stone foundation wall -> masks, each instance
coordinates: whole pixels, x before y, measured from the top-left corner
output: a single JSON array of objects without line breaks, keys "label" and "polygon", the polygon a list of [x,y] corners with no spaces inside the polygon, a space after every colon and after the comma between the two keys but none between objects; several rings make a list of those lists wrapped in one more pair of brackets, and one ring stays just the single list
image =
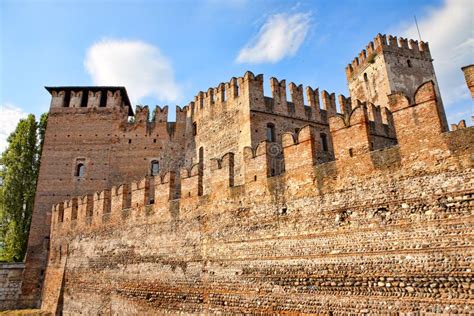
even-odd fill
[{"label": "stone foundation wall", "polygon": [[20,294],[22,281],[22,276],[24,268],[24,263],[4,263],[0,265],[0,310],[15,309]]}]

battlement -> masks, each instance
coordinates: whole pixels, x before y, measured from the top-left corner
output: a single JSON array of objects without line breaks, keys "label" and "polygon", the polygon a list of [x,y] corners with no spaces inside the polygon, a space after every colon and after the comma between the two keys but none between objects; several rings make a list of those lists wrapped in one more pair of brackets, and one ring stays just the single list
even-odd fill
[{"label": "battlement", "polygon": [[[438,304],[438,298],[450,306],[466,297],[469,262],[460,256],[468,246],[463,239],[470,231],[469,220],[472,215],[472,149],[474,145],[474,129],[461,121],[448,132],[428,43],[378,34],[346,69],[350,97],[271,76],[268,91],[264,91],[264,76],[249,72],[198,93],[187,106],[176,108],[176,122],[168,121],[169,107],[138,105],[133,112],[125,87],[46,87],[52,96],[30,233],[22,291],[31,301],[43,295],[43,307],[52,312],[96,314],[119,313],[290,313],[323,314],[329,311],[355,314],[370,310],[379,314],[393,307],[393,311],[451,311]],[[469,86],[473,92],[473,65],[462,68]],[[457,282],[441,288],[439,278],[454,276]],[[429,283],[418,281],[420,273],[428,275]],[[410,304],[392,305],[403,299]],[[43,288],[37,286],[44,279]]]},{"label": "battlement", "polygon": [[400,37],[383,35],[379,33],[359,54],[346,68],[346,74],[348,81],[355,77],[360,73],[363,72],[366,67],[374,63],[376,58],[383,55],[385,53],[391,53],[410,58],[423,59],[431,61],[432,59],[428,43],[422,41],[420,42],[412,39],[408,39]]},{"label": "battlement", "polygon": [[[397,143],[395,129],[392,112],[386,107],[377,106],[369,102],[361,102],[358,100],[352,103],[350,98],[346,98],[342,95],[338,95],[339,111],[337,111],[334,105],[335,113],[328,118],[330,129],[334,133],[338,130],[352,126],[362,124],[367,134],[367,150],[375,150],[393,146]],[[342,142],[347,142],[347,139],[352,139],[349,133],[346,138],[342,138]]]},{"label": "battlement", "polygon": [[[217,115],[222,111],[227,111],[234,107],[248,107],[252,110],[281,115],[289,116],[300,119],[318,122],[327,122],[327,116],[336,113],[336,97],[334,93],[330,93],[325,90],[321,90],[321,101],[320,98],[319,88],[303,87],[303,85],[292,82],[287,85],[285,79],[279,80],[274,77],[270,77],[270,96],[265,96],[263,84],[264,78],[263,74],[255,75],[250,71],[247,71],[243,77],[233,77],[229,82],[221,83],[216,87],[207,89],[207,92],[200,91],[188,105],[186,108],[188,109],[187,116],[196,119],[212,119],[212,116]],[[304,94],[306,94],[307,104],[305,102]]]},{"label": "battlement", "polygon": [[[287,87],[285,78],[281,80],[271,76],[270,81],[271,97],[264,97],[264,103],[258,102],[252,103],[251,110],[261,111],[278,115],[282,115],[304,120],[322,123],[327,123],[327,117],[336,114],[336,98],[334,93],[330,93],[325,90],[321,90],[321,99],[320,97],[319,88],[313,88],[309,86],[305,87],[301,84],[297,84],[293,82],[288,83],[289,99],[287,95]],[[304,95],[306,93],[307,104],[305,104]],[[263,91],[258,95],[264,95]]]},{"label": "battlement", "polygon": [[185,131],[186,119],[188,108],[186,107],[182,108],[178,106],[175,107],[175,121],[168,121],[168,114],[169,108],[167,105],[162,107],[157,105],[151,113],[149,106],[136,105],[135,113],[136,112],[131,121],[124,125],[124,130],[128,132],[139,132],[142,134],[149,135],[154,134],[169,135],[169,137],[173,137],[177,134],[184,136]]},{"label": "battlement", "polygon": [[128,115],[133,117],[133,112],[129,98],[126,89],[123,87],[101,86],[61,86],[57,87],[45,87],[47,91],[51,94],[52,98],[50,107],[52,111],[61,108],[128,108]]},{"label": "battlement", "polygon": [[243,95],[248,99],[250,85],[254,85],[263,79],[262,75],[255,76],[252,72],[248,71],[241,77],[233,77],[227,82],[221,83],[216,87],[209,88],[206,92],[200,91],[188,105],[189,110],[188,113],[188,117],[201,117],[212,114],[217,113],[235,102],[238,102]]},{"label": "battlement", "polygon": [[[398,93],[390,96],[394,111],[393,115],[389,112],[381,112],[379,107],[357,101],[354,106],[347,102],[343,102],[342,113],[337,113],[329,118],[330,133],[334,143],[335,162],[319,163],[317,158],[321,149],[318,132],[314,126],[306,125],[296,133],[289,131],[282,136],[282,147],[269,141],[263,141],[256,146],[243,148],[242,157],[245,180],[243,184],[245,190],[235,188],[236,192],[269,188],[271,178],[277,177],[286,183],[290,191],[296,184],[311,183],[315,174],[323,174],[322,183],[333,178],[336,173],[340,177],[349,177],[355,175],[368,177],[377,170],[398,167],[407,167],[407,164],[428,165],[434,156],[446,157],[450,151],[447,141],[455,143],[451,137],[467,137],[465,136],[446,136],[435,123],[437,116],[436,96],[432,81],[421,85],[412,99]],[[188,168],[181,168],[179,182],[176,173],[170,172],[154,177],[149,176],[133,182],[97,192],[92,195],[74,198],[52,206],[53,217],[52,224],[53,234],[69,234],[108,228],[130,218],[140,221],[166,210],[169,206],[169,201],[179,200],[186,204],[201,203],[203,185],[209,185],[207,196],[212,199],[223,194],[229,194],[235,187],[234,176],[237,169],[236,153],[230,152],[222,156],[209,158],[209,163],[197,163]],[[396,129],[399,144],[392,148],[374,148],[372,143],[374,134],[371,125],[388,125]],[[439,151],[433,152],[426,150],[435,143]],[[472,128],[465,128],[456,132],[472,133]],[[424,112],[424,119],[412,119]],[[279,167],[280,173],[274,172]],[[205,165],[209,170],[203,170]]]},{"label": "battlement", "polygon": [[[169,135],[174,135],[177,125],[181,125],[184,130],[191,130],[190,122],[203,121],[211,122],[225,112],[230,112],[243,109],[290,117],[297,119],[323,124],[327,124],[329,117],[337,113],[336,95],[320,89],[290,82],[287,87],[285,79],[281,80],[270,77],[271,97],[264,96],[263,80],[263,74],[255,75],[248,70],[242,77],[233,77],[228,82],[220,83],[217,87],[209,88],[206,92],[200,91],[188,105],[182,108],[176,105],[176,122],[168,122],[168,106],[156,106],[152,113],[147,105],[137,105],[134,113],[124,87],[49,87],[45,88],[52,94],[51,106],[52,112],[60,109],[82,109],[86,110],[101,109],[128,108],[126,116],[133,117],[128,124],[122,124],[126,131],[143,131],[148,134],[160,128],[166,128]],[[338,98],[341,111],[352,101],[341,94]],[[307,104],[304,99],[306,94]]]}]

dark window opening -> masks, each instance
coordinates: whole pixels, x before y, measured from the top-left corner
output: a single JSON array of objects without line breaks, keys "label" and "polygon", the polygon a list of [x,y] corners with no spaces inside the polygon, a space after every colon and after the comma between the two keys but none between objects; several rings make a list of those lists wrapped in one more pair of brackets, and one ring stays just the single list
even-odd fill
[{"label": "dark window opening", "polygon": [[156,143],[158,141],[155,139],[153,139],[153,143]]},{"label": "dark window opening", "polygon": [[407,63],[407,65],[410,69],[412,66],[411,59],[410,61],[408,58]]},{"label": "dark window opening", "polygon": [[50,238],[48,237],[43,238],[45,239],[45,243],[44,243],[46,247],[46,251],[47,250],[49,251],[50,249]]},{"label": "dark window opening", "polygon": [[364,73],[363,77],[365,82],[368,82],[368,78],[367,73]]},{"label": "dark window opening", "polygon": [[195,121],[193,124],[193,135],[196,136],[197,134],[197,124]]},{"label": "dark window opening", "polygon": [[76,167],[76,171],[75,176],[78,177],[84,177],[85,171],[85,165],[82,163],[78,163]]},{"label": "dark window opening", "polygon": [[70,91],[65,91],[64,103],[64,107],[69,107],[70,103]]},{"label": "dark window opening", "polygon": [[257,176],[255,174],[254,178],[254,181],[257,181]]},{"label": "dark window opening", "polygon": [[275,128],[274,124],[270,123],[268,123],[267,126],[267,140],[270,142],[275,142],[276,137],[275,136]]},{"label": "dark window opening", "polygon": [[88,91],[86,90],[84,90],[82,96],[80,107],[87,107],[88,95]]},{"label": "dark window opening", "polygon": [[349,150],[349,156],[352,157],[353,157],[353,150],[351,147]]},{"label": "dark window opening", "polygon": [[132,140],[130,139],[129,138],[128,143],[131,144]]},{"label": "dark window opening", "polygon": [[157,160],[153,160],[151,163],[151,168],[150,172],[152,176],[154,176],[158,175],[159,171],[159,162]]},{"label": "dark window opening", "polygon": [[106,91],[102,91],[100,99],[99,107],[106,107],[107,96],[107,92]]},{"label": "dark window opening", "polygon": [[326,134],[322,133],[320,135],[322,150],[326,152],[328,151],[328,145],[327,138]]}]

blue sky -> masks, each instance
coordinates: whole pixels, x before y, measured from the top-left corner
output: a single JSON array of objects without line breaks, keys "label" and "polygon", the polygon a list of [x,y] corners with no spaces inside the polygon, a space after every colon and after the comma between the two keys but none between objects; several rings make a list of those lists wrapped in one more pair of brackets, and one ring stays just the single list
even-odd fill
[{"label": "blue sky", "polygon": [[0,145],[3,149],[5,137],[15,125],[19,118],[27,113],[39,114],[48,110],[50,97],[43,86],[50,85],[91,85],[98,84],[125,85],[134,102],[139,104],[158,105],[186,105],[197,92],[227,81],[233,76],[241,76],[248,70],[265,75],[266,96],[269,92],[268,78],[272,76],[297,83],[348,95],[344,68],[378,32],[417,38],[412,15],[417,15],[422,37],[430,43],[443,99],[451,124],[473,114],[473,103],[468,94],[460,67],[474,62],[474,1],[467,0],[403,1],[273,1],[245,0],[223,1],[214,0],[200,1],[90,1],[20,1],[0,0]]}]

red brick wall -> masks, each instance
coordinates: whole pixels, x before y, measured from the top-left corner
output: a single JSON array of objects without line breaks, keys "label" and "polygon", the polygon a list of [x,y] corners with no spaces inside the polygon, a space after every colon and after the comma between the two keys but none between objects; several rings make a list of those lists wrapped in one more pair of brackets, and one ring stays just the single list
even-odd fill
[{"label": "red brick wall", "polygon": [[[207,162],[212,169],[204,173],[204,181],[211,181],[210,189],[204,196],[198,197],[198,172],[195,167],[188,173],[181,172],[181,198],[169,200],[170,188],[162,179],[147,183],[160,183],[154,187],[155,203],[146,205],[147,180],[132,185],[132,201],[141,201],[137,207],[122,209],[121,199],[113,199],[109,214],[101,208],[91,218],[81,217],[75,221],[53,222],[48,270],[56,271],[66,255],[62,301],[63,312],[92,314],[113,313],[282,313],[347,313],[422,312],[467,313],[473,308],[469,300],[469,281],[472,277],[470,254],[474,248],[468,237],[473,228],[471,215],[474,192],[471,182],[474,129],[468,128],[441,134],[435,91],[429,82],[419,88],[410,105],[400,94],[389,97],[395,112],[393,118],[399,144],[382,150],[370,151],[370,127],[366,105],[361,105],[348,116],[337,115],[329,120],[334,147],[335,161],[318,164],[317,129],[311,126],[304,127],[296,137],[291,133],[283,135],[283,156],[287,168],[283,175],[268,177],[269,145],[261,142],[256,149],[243,149],[244,184],[230,186],[229,177],[233,174],[229,154],[219,162]],[[44,293],[57,293],[59,278],[51,276]],[[66,220],[73,209],[66,202],[64,210]],[[348,153],[349,146],[354,149],[352,158]],[[53,218],[58,216],[59,210],[56,206]]]}]

